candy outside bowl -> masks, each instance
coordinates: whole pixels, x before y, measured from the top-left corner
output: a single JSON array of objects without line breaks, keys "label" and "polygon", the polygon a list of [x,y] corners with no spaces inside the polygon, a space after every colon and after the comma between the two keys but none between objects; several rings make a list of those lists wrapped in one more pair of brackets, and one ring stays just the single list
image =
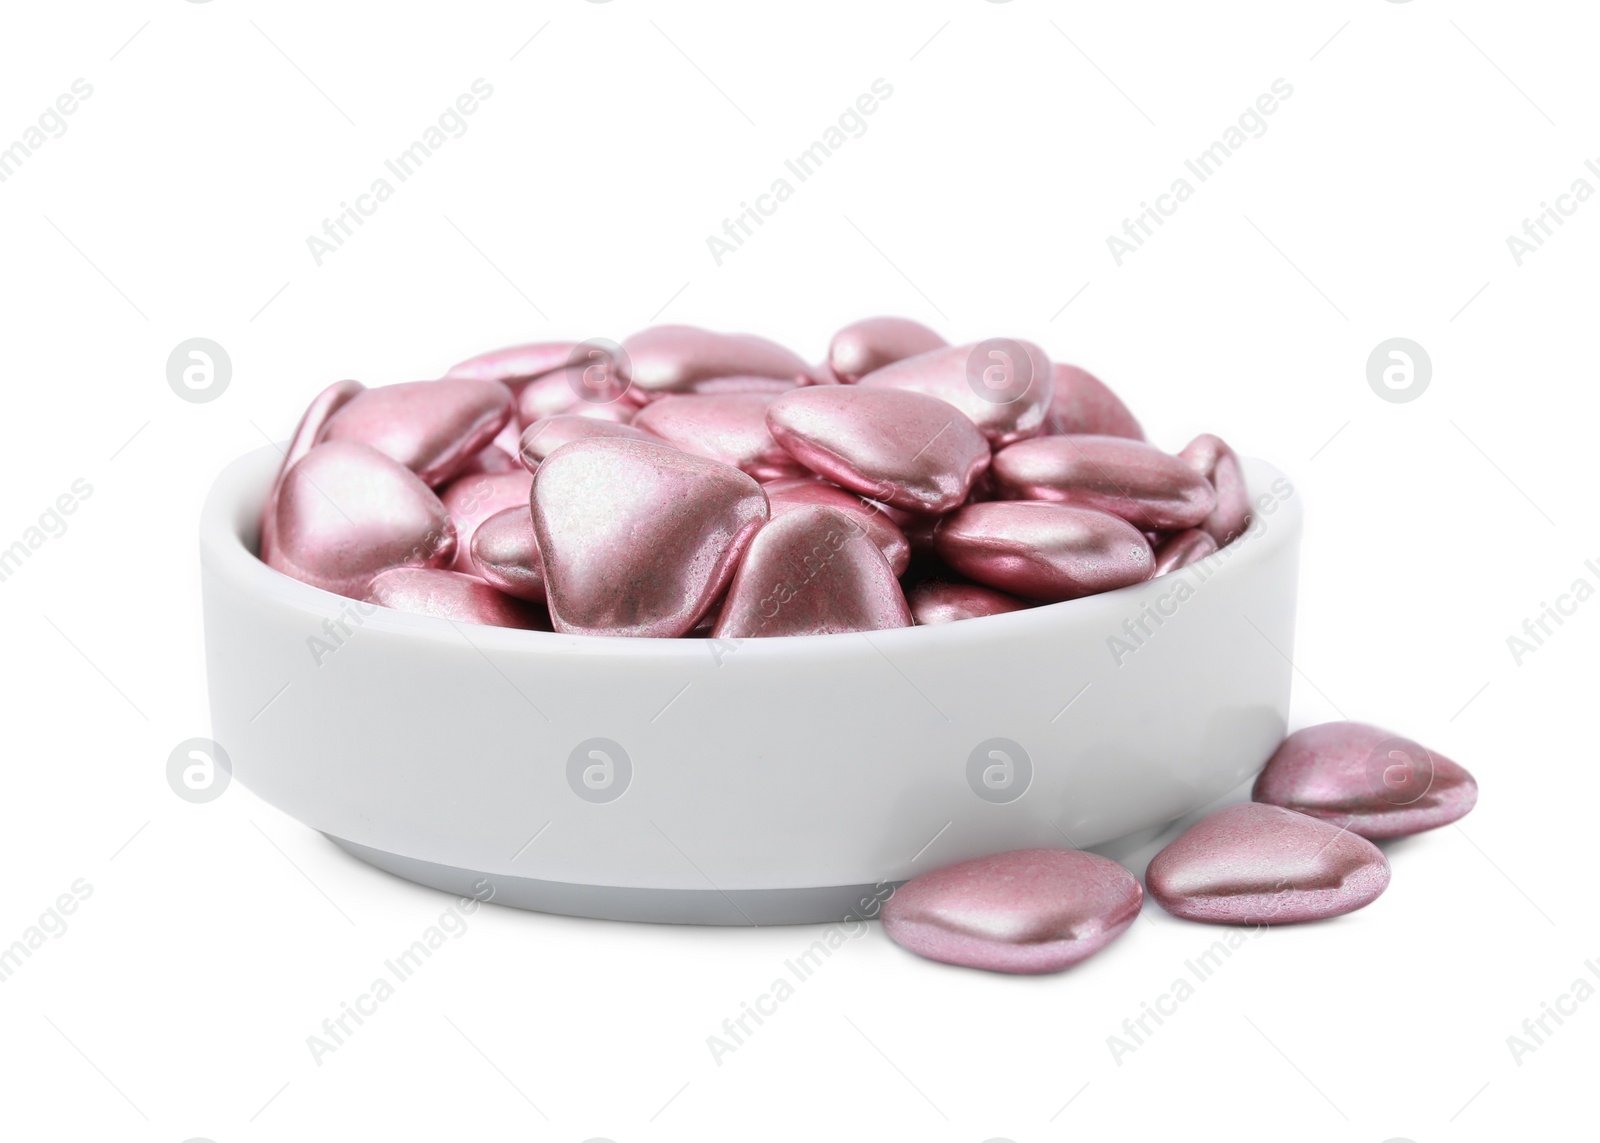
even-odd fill
[{"label": "candy outside bowl", "polygon": [[1298,493],[1281,473],[1259,460],[1243,465],[1255,510],[1250,531],[1201,563],[1146,583],[1091,597],[933,627],[738,640],[614,638],[476,626],[357,603],[279,574],[255,557],[257,516],[280,455],[269,446],[233,462],[214,483],[200,521],[204,620],[213,734],[243,785],[367,863],[439,890],[547,912],[626,920],[737,925],[822,922],[872,916],[897,882],[958,860],[1025,847],[1097,847],[1154,829],[1209,802],[1258,771],[1284,736],[1289,699],[1301,509]]}]

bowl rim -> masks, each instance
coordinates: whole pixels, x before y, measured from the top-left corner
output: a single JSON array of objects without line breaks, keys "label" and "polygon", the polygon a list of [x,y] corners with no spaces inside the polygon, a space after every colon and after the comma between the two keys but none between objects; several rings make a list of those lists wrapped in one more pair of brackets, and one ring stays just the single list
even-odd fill
[{"label": "bowl rim", "polygon": [[[1106,592],[951,623],[871,631],[713,639],[709,637],[635,637],[539,631],[466,623],[369,604],[374,610],[362,616],[362,627],[420,640],[458,644],[464,638],[478,649],[514,653],[556,652],[628,657],[667,656],[673,661],[706,655],[706,644],[739,644],[741,658],[752,648],[760,654],[836,656],[847,643],[859,646],[863,638],[880,656],[890,649],[912,652],[942,638],[948,647],[975,646],[1024,632],[1026,624],[1092,624],[1096,616],[1121,620],[1177,583],[1176,572]],[[221,577],[240,592],[307,613],[329,617],[360,601],[302,582],[265,564],[254,551],[262,502],[287,445],[272,443],[235,458],[218,473],[206,497],[199,524],[201,566],[207,572]],[[1298,541],[1303,515],[1298,486],[1283,472],[1260,458],[1240,457],[1251,507],[1251,524],[1240,537],[1192,567],[1211,565],[1207,581],[1219,575],[1240,575]],[[1290,491],[1278,497],[1271,524],[1256,507],[1257,499],[1282,480]]]}]

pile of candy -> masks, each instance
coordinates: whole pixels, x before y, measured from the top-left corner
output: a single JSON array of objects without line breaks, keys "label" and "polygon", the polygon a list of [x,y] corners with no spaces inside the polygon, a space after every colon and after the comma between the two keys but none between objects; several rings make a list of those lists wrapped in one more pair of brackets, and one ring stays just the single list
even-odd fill
[{"label": "pile of candy", "polygon": [[[1407,739],[1359,722],[1332,722],[1297,731],[1281,744],[1253,785],[1254,801],[1232,805],[1203,818],[1155,856],[1145,872],[1149,895],[1176,917],[1237,927],[1313,921],[1348,913],[1374,901],[1390,883],[1390,866],[1374,841],[1402,837],[1448,824],[1466,815],[1477,802],[1477,783],[1462,766]],[[892,894],[881,912],[887,934],[899,944],[929,959],[1005,973],[1057,972],[1092,955],[1118,937],[1140,913],[1144,892],[1133,873],[1109,858],[1076,850],[1035,849],[985,856],[914,878]]]},{"label": "pile of candy", "polygon": [[274,568],[318,587],[385,606],[463,621],[583,634],[744,637],[860,631],[947,622],[1090,595],[1143,581],[1203,559],[1245,530],[1250,510],[1237,455],[1218,437],[1203,434],[1174,456],[1146,443],[1139,424],[1109,388],[1081,368],[1051,363],[1036,345],[1003,337],[957,347],[908,319],[870,318],[839,330],[820,366],[762,338],[676,326],[650,327],[619,344],[552,342],[502,349],[460,363],[443,378],[371,388],[340,381],[314,399],[297,428],[261,511],[260,557]]}]

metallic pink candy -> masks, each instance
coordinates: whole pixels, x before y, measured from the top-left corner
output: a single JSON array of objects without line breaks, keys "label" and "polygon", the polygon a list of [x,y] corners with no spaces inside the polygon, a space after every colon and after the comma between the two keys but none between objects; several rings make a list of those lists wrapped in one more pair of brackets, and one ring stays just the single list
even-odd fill
[{"label": "metallic pink candy", "polygon": [[1369,839],[1397,838],[1440,827],[1464,817],[1477,803],[1477,785],[1472,775],[1457,763],[1406,738],[1367,724],[1345,721],[1320,724],[1293,733],[1280,745],[1255,783],[1254,800],[1306,814]]},{"label": "metallic pink candy", "polygon": [[806,377],[809,369],[801,358],[774,342],[752,335],[715,332],[684,325],[661,325],[636,333],[621,343],[627,362],[628,376],[634,385],[647,392],[680,391],[698,382],[725,377],[764,377],[798,381]]},{"label": "metallic pink candy", "polygon": [[733,638],[871,631],[911,626],[913,622],[904,595],[880,548],[855,516],[823,505],[799,506],[765,524],[756,535],[733,578],[712,635],[718,638]]},{"label": "metallic pink candy", "polygon": [[451,367],[446,374],[447,378],[480,381],[497,381],[517,389],[531,380],[571,364],[574,353],[579,349],[578,343],[567,341],[556,341],[511,346],[477,355]]},{"label": "metallic pink candy", "polygon": [[1154,550],[1155,566],[1154,575],[1159,576],[1187,567],[1215,553],[1218,549],[1217,543],[1210,534],[1198,528],[1192,528],[1169,534],[1156,545]]},{"label": "metallic pink candy", "polygon": [[478,526],[491,515],[511,507],[527,507],[531,493],[532,475],[523,468],[514,467],[511,471],[497,474],[468,474],[456,478],[439,495],[451,517],[457,534],[456,552],[452,565],[453,570],[470,574],[479,574],[470,549],[471,541]]},{"label": "metallic pink candy", "polygon": [[[677,325],[649,327],[621,343],[550,341],[500,348],[456,364],[443,379],[367,388],[352,380],[328,388],[308,408],[261,510],[261,558],[292,575],[360,598],[377,575],[397,566],[456,571],[522,603],[548,602],[555,629],[575,633],[667,637],[716,631],[802,633],[951,622],[1120,588],[1201,560],[1249,519],[1238,459],[1220,438],[1202,435],[1175,458],[1143,442],[1138,423],[1108,387],[1077,367],[1055,364],[1033,343],[1001,337],[952,347],[927,326],[899,317],[873,317],[840,328],[819,366],[764,338]],[[439,577],[390,577],[398,583],[455,584]],[[765,614],[775,593],[785,596],[779,615]]]},{"label": "metallic pink candy", "polygon": [[1381,894],[1390,881],[1390,869],[1382,851],[1362,837],[1309,816],[1271,805],[1247,802],[1221,809],[1198,822],[1149,862],[1145,882],[1151,897],[1167,911],[1185,919],[1226,924],[1279,924],[1324,919],[1362,908]]},{"label": "metallic pink candy", "polygon": [[1222,547],[1245,531],[1250,519],[1250,507],[1248,495],[1238,457],[1222,439],[1212,434],[1202,434],[1185,446],[1177,455],[1213,484],[1216,494],[1216,504],[1200,525]]},{"label": "metallic pink candy", "polygon": [[439,617],[458,622],[548,631],[550,626],[543,609],[507,596],[476,577],[451,571],[425,568],[393,568],[374,577],[367,593],[367,601],[398,610]]},{"label": "metallic pink candy", "polygon": [[522,434],[519,441],[518,458],[528,471],[536,471],[539,463],[558,448],[575,440],[593,437],[618,437],[645,441],[660,440],[652,434],[630,425],[583,415],[567,413],[554,415],[535,421]]},{"label": "metallic pink candy", "polygon": [[532,511],[552,619],[557,630],[574,633],[672,637],[687,634],[728,583],[747,545],[768,517],[767,501],[757,482],[737,469],[659,443],[599,437],[572,442],[543,461],[533,486]]},{"label": "metallic pink candy", "polygon": [[1114,436],[1140,440],[1146,439],[1140,424],[1115,393],[1090,373],[1078,367],[1059,363],[1054,365],[1053,375],[1055,384],[1046,429],[1048,433],[1059,435],[1069,434],[1076,435],[1089,434]]},{"label": "metallic pink candy", "polygon": [[470,474],[480,474],[489,475],[517,471],[519,464],[512,454],[496,444],[492,444],[476,454],[461,471],[458,477]]},{"label": "metallic pink candy", "polygon": [[631,423],[634,428],[643,430],[685,451],[736,467],[760,481],[801,473],[805,471],[769,432],[765,416],[774,395],[756,392],[666,395],[641,409]]},{"label": "metallic pink candy", "polygon": [[516,420],[525,428],[543,418],[563,413],[625,423],[637,409],[626,397],[628,386],[607,367],[595,366],[590,368],[565,367],[536,378],[520,389],[516,399]]},{"label": "metallic pink candy", "polygon": [[514,413],[512,392],[498,381],[443,380],[402,383],[364,390],[337,409],[326,421],[320,439],[326,441],[357,441],[372,446],[413,471],[425,483],[436,488],[461,471],[479,451],[492,442]]},{"label": "metallic pink candy", "polygon": [[1118,517],[1089,509],[1036,501],[999,501],[970,504],[945,517],[934,531],[935,552],[955,571],[984,585],[1022,597],[1048,602],[1077,598],[1142,582],[1153,576],[1154,562],[1151,546],[1141,532]]},{"label": "metallic pink candy", "polygon": [[919,583],[909,591],[907,598],[917,625],[934,625],[1026,609],[1029,605],[1024,601],[1008,594],[978,585],[928,580]]},{"label": "metallic pink candy", "polygon": [[856,519],[879,547],[896,576],[904,574],[910,564],[911,552],[907,537],[882,507],[829,482],[810,476],[780,478],[763,482],[762,486],[768,498],[770,511],[773,518],[807,505],[822,505],[842,511]]},{"label": "metallic pink candy", "polygon": [[449,564],[458,543],[455,529],[444,503],[413,473],[372,446],[353,441],[332,441],[314,447],[285,473],[275,501],[275,545],[266,560],[271,566],[315,586],[353,598],[363,598],[375,574],[399,566],[436,567]]},{"label": "metallic pink candy", "polygon": [[543,603],[547,598],[543,563],[529,507],[525,505],[506,509],[491,516],[479,525],[471,541],[471,555],[478,575],[493,587],[516,598]]},{"label": "metallic pink candy", "polygon": [[960,409],[994,446],[999,447],[1041,433],[1053,393],[1053,379],[1050,361],[1040,348],[1031,343],[1002,337],[972,344],[940,348],[891,363],[862,377],[857,385],[871,389],[881,388],[920,393],[940,399]]},{"label": "metallic pink candy", "polygon": [[997,495],[1008,499],[1053,501],[1112,513],[1147,531],[1193,528],[1202,524],[1216,505],[1216,493],[1207,479],[1189,464],[1146,443],[1116,436],[1044,436],[1002,448],[994,457],[992,471]]},{"label": "metallic pink candy", "polygon": [[989,449],[982,434],[958,408],[930,396],[891,388],[865,388],[858,386],[811,386],[780,395],[768,406],[767,421],[774,438],[804,466],[853,491],[908,511],[931,514],[946,512],[960,504],[989,462]]},{"label": "metallic pink candy", "polygon": [[[714,377],[688,383],[674,391],[687,394],[715,395],[757,393],[773,395],[798,387],[804,381],[794,378],[731,375],[723,377]],[[653,400],[660,395],[637,390],[645,401]]]},{"label": "metallic pink candy", "polygon": [[973,859],[913,878],[894,892],[881,910],[885,933],[898,944],[923,957],[940,962],[1006,973],[1037,974],[1060,971],[1089,957],[1123,933],[1139,915],[1143,896],[1138,880],[1118,863],[1094,854],[1074,850],[1028,849]]},{"label": "metallic pink candy", "polygon": [[319,394],[307,408],[295,430],[276,475],[264,501],[260,516],[259,555],[268,563],[276,546],[276,504],[284,475],[317,444],[326,422],[330,416],[364,390],[364,386],[352,379],[334,383]]},{"label": "metallic pink candy", "polygon": [[842,383],[855,383],[864,376],[891,363],[944,347],[948,342],[938,333],[910,319],[894,317],[875,317],[857,321],[839,330],[830,341],[826,365],[833,378]]}]

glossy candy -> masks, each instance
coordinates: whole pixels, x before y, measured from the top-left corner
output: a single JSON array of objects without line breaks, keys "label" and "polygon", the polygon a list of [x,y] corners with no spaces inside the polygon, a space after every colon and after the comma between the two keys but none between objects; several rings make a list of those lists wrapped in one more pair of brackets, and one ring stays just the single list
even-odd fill
[{"label": "glossy candy", "polygon": [[1155,569],[1154,576],[1159,576],[1184,568],[1205,558],[1218,550],[1218,545],[1210,534],[1199,528],[1191,528],[1169,534],[1154,546]]},{"label": "glossy candy", "polygon": [[532,508],[553,623],[562,632],[635,636],[676,637],[687,633],[727,584],[742,553],[769,514],[760,485],[736,469],[662,444],[617,438],[589,438],[556,449],[541,465],[533,487]]},{"label": "glossy candy", "polygon": [[889,388],[871,389],[856,386],[809,386],[779,396],[768,406],[767,421],[774,438],[803,465],[844,487],[911,512],[943,513],[961,504],[989,460],[989,449],[982,435],[959,410],[945,402],[921,394]]},{"label": "glossy candy", "polygon": [[558,414],[535,421],[521,435],[517,457],[528,471],[536,471],[540,462],[562,445],[581,439],[604,436],[659,442],[659,438],[631,425],[575,414]]},{"label": "glossy candy", "polygon": [[578,342],[554,341],[511,346],[480,354],[452,366],[446,374],[446,378],[501,382],[516,391],[531,380],[571,364],[574,352],[578,350]]},{"label": "glossy candy", "polygon": [[493,443],[475,455],[462,470],[458,477],[473,474],[490,475],[515,471],[520,467],[513,455]]},{"label": "glossy candy", "polygon": [[857,382],[864,376],[891,363],[944,347],[948,343],[938,333],[910,319],[885,316],[859,320],[840,329],[831,339],[825,364],[832,380],[847,384]]},{"label": "glossy candy", "polygon": [[509,389],[497,381],[439,380],[403,383],[365,390],[340,407],[327,421],[321,439],[325,441],[358,441],[371,446],[414,471],[429,487],[437,487],[461,471],[475,455],[493,440],[513,414],[513,399]]},{"label": "glossy candy", "polygon": [[771,516],[775,518],[799,507],[809,505],[823,505],[843,511],[858,520],[881,550],[896,576],[903,575],[909,565],[911,556],[910,545],[905,535],[884,509],[827,481],[808,476],[780,478],[763,482],[762,486],[768,498]]},{"label": "glossy candy", "polygon": [[284,475],[276,506],[276,545],[267,560],[269,565],[319,588],[360,599],[376,573],[397,566],[436,567],[450,563],[457,542],[454,527],[443,503],[414,473],[374,448],[356,441],[332,441],[315,446]]},{"label": "glossy candy", "polygon": [[1056,972],[1087,959],[1125,931],[1137,917],[1144,897],[1138,881],[1129,871],[1108,858],[1072,849],[1029,849],[976,858],[915,877],[895,891],[881,910],[885,933],[898,944],[923,957],[940,962],[1000,972],[1030,974]]},{"label": "glossy candy", "polygon": [[674,391],[712,378],[750,376],[799,380],[807,376],[807,364],[795,354],[774,342],[752,335],[715,332],[684,325],[662,325],[633,334],[622,343],[628,362],[628,375],[633,384],[649,392]]},{"label": "glossy candy", "polygon": [[[999,337],[952,347],[936,331],[906,318],[873,317],[844,326],[815,367],[771,340],[680,325],[655,326],[634,334],[621,347],[599,340],[538,342],[489,351],[452,366],[444,379],[367,389],[345,381],[319,395],[303,419],[261,511],[261,557],[275,568],[359,596],[377,573],[393,566],[443,567],[494,582],[496,590],[531,603],[548,598],[554,624],[565,632],[655,637],[755,629],[747,597],[729,603],[730,584],[761,525],[799,514],[801,520],[768,531],[751,574],[765,575],[780,557],[759,555],[804,540],[823,510],[838,511],[862,537],[851,536],[850,590],[826,598],[827,608],[791,610],[782,630],[851,630],[913,621],[927,625],[1017,610],[1139,583],[1209,555],[1249,519],[1238,459],[1219,437],[1198,436],[1178,458],[1143,443],[1141,429],[1122,402],[1095,377],[1074,366],[1052,364],[1039,346]],[[350,490],[361,484],[351,473],[369,467],[372,487],[358,491],[373,502],[393,502],[393,513],[360,506],[346,536],[315,502],[313,476],[327,467],[329,483]],[[437,496],[421,497],[394,469],[348,449],[326,453],[294,481],[292,505],[280,511],[280,489],[292,469],[324,445],[364,445],[409,468]],[[878,567],[853,540],[869,540],[895,582],[886,602],[866,589]],[[279,522],[293,522],[293,552],[279,551]]]},{"label": "glossy candy", "polygon": [[1216,504],[1200,526],[1212,536],[1219,546],[1224,546],[1245,531],[1250,519],[1250,503],[1238,457],[1222,439],[1212,434],[1200,434],[1177,454],[1212,484],[1216,492]]},{"label": "glossy candy", "polygon": [[1365,724],[1340,720],[1299,730],[1284,740],[1257,779],[1253,794],[1255,800],[1307,814],[1370,839],[1396,838],[1444,826],[1465,816],[1477,802],[1477,785],[1470,773],[1453,761],[1389,731]]},{"label": "glossy candy", "polygon": [[805,471],[773,438],[766,424],[766,414],[773,395],[751,392],[665,396],[640,410],[631,424],[687,452],[729,464],[761,481],[801,473]]},{"label": "glossy candy", "polygon": [[549,631],[550,626],[542,608],[511,598],[475,577],[453,571],[424,568],[393,568],[374,576],[367,595],[367,601],[397,610],[440,617],[457,622]]},{"label": "glossy candy", "polygon": [[807,377],[803,383],[813,385],[835,385],[844,383],[827,362],[823,361],[809,368]]},{"label": "glossy candy", "polygon": [[1145,443],[1119,437],[1091,436],[1046,436],[1014,444],[995,453],[992,469],[996,494],[1007,499],[1052,501],[1112,513],[1145,530],[1187,529],[1202,524],[1216,505],[1216,495],[1210,483],[1188,463]]},{"label": "glossy candy", "polygon": [[1188,919],[1225,924],[1278,924],[1323,919],[1356,910],[1376,899],[1388,885],[1391,871],[1383,854],[1370,841],[1312,817],[1276,806],[1247,802],[1222,809],[1195,824],[1151,860],[1145,878],[1150,896],[1169,912]]},{"label": "glossy candy", "polygon": [[635,406],[625,399],[626,382],[616,380],[608,373],[598,374],[574,367],[560,369],[536,379],[521,389],[516,400],[516,419],[525,428],[544,418],[560,414],[570,414],[625,423],[635,412]]},{"label": "glossy candy", "polygon": [[529,506],[523,505],[498,512],[483,521],[476,530],[471,541],[472,560],[479,576],[496,589],[521,599],[543,603],[547,598],[543,564]]},{"label": "glossy candy", "polygon": [[452,565],[453,570],[478,576],[479,571],[473,559],[470,546],[476,528],[491,515],[510,507],[526,507],[529,502],[533,476],[522,467],[514,467],[510,472],[495,474],[468,474],[456,478],[439,495],[450,514],[457,533],[456,553]]},{"label": "glossy candy", "polygon": [[[773,395],[798,387],[802,383],[796,379],[753,376],[728,376],[710,378],[689,384],[676,391],[687,394],[716,395],[758,393]],[[656,396],[648,393],[647,397]]]},{"label": "glossy candy", "polygon": [[915,585],[908,593],[908,601],[917,625],[934,625],[1027,609],[1028,602],[1002,592],[976,584],[954,583],[937,580],[925,580]]},{"label": "glossy candy", "polygon": [[1090,373],[1078,367],[1059,363],[1053,367],[1054,389],[1045,431],[1055,435],[1105,435],[1144,441],[1145,436],[1139,423],[1115,393]]},{"label": "glossy candy", "polygon": [[945,517],[933,532],[935,552],[953,570],[982,584],[1026,598],[1049,602],[1066,600],[1142,582],[1152,576],[1155,562],[1148,540],[1136,528],[1116,516],[1084,508],[1036,501],[996,501],[968,505]]},{"label": "glossy candy", "polygon": [[1009,339],[991,339],[983,342],[940,348],[892,363],[862,377],[857,384],[867,389],[892,389],[918,393],[938,398],[960,409],[996,448],[1040,433],[1054,392],[1050,361],[1040,348],[1031,343]]},{"label": "glossy candy", "polygon": [[276,507],[279,489],[285,473],[318,443],[327,419],[341,407],[363,391],[365,387],[352,379],[335,383],[324,390],[311,402],[294,431],[272,484],[264,500],[259,520],[259,555],[266,562],[276,545]]},{"label": "glossy candy", "polygon": [[881,550],[855,515],[820,505],[799,506],[770,521],[755,535],[730,585],[712,636],[718,639],[870,631],[912,626],[912,618],[903,593]]}]

